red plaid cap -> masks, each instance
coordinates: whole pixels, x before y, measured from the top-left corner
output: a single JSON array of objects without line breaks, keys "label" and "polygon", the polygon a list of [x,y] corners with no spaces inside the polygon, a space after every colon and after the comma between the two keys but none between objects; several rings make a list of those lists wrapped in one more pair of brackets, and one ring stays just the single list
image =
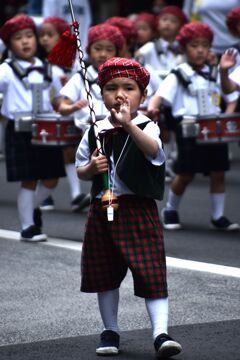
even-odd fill
[{"label": "red plaid cap", "polygon": [[118,16],[114,16],[116,17],[112,17],[106,20],[106,23],[110,24],[119,28],[119,29],[122,33],[124,37],[127,41],[135,39],[137,35],[137,31],[135,25],[133,21],[127,18]]},{"label": "red plaid cap", "polygon": [[36,31],[36,27],[34,22],[31,17],[30,17],[26,15],[17,15],[6,21],[2,27],[0,29],[0,38],[7,44],[9,41],[12,35],[21,30],[28,29],[28,28],[33,30]]},{"label": "red plaid cap", "polygon": [[87,50],[89,53],[89,49],[92,44],[98,41],[104,40],[108,40],[112,42],[116,47],[119,50],[121,50],[123,46],[124,42],[124,38],[120,30],[116,27],[112,25],[105,23],[103,23],[90,27],[88,33],[88,41]]},{"label": "red plaid cap", "polygon": [[229,11],[226,17],[226,23],[229,30],[234,36],[238,36],[239,34],[237,30],[237,27],[240,22],[240,7],[236,7]]},{"label": "red plaid cap", "polygon": [[208,40],[210,44],[212,43],[214,34],[210,27],[207,24],[199,22],[192,22],[194,23],[189,23],[184,25],[181,29],[176,38],[176,39],[180,44],[184,48],[188,42],[193,40],[197,38],[204,38]]},{"label": "red plaid cap", "polygon": [[137,15],[134,21],[136,25],[139,22],[146,22],[153,30],[157,30],[157,26],[158,20],[157,16],[151,13],[146,12],[142,12]]},{"label": "red plaid cap", "polygon": [[98,78],[98,83],[101,89],[102,89],[105,84],[109,81],[116,78],[123,77],[129,78],[137,82],[141,88],[145,89],[149,82],[150,78],[150,74],[141,64],[136,61],[132,59],[123,58],[117,57],[113,57],[107,61],[99,67]]},{"label": "red plaid cap", "polygon": [[67,21],[66,21],[62,18],[55,16],[50,16],[45,18],[42,24],[43,25],[48,23],[53,24],[60,35],[66,31],[70,31],[70,26]]},{"label": "red plaid cap", "polygon": [[159,15],[159,18],[163,15],[167,14],[171,14],[178,18],[182,25],[186,24],[188,21],[187,17],[183,11],[182,11],[180,7],[172,5],[170,6],[165,6],[161,11]]}]

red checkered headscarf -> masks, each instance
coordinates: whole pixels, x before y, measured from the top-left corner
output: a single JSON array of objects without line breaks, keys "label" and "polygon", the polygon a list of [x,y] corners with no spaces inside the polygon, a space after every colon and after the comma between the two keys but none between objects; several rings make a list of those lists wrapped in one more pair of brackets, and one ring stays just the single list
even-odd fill
[{"label": "red checkered headscarf", "polygon": [[148,84],[150,79],[150,75],[148,71],[138,62],[132,59],[123,58],[117,57],[113,57],[107,61],[99,67],[98,78],[98,83],[101,89],[102,89],[107,82],[113,79],[123,77],[129,78],[136,81],[142,89],[146,88]]},{"label": "red checkered headscarf", "polygon": [[0,29],[0,38],[5,42],[3,43],[8,44],[10,39],[12,35],[21,30],[28,29],[32,29],[35,33],[36,31],[36,27],[34,22],[31,17],[30,17],[26,15],[16,15],[10,19],[5,22],[4,24]]},{"label": "red checkered headscarf", "polygon": [[194,23],[189,23],[184,25],[181,29],[176,38],[177,42],[178,41],[182,47],[185,47],[187,43],[197,38],[204,38],[208,40],[210,44],[212,43],[214,34],[210,27],[207,24],[199,22],[192,22]]},{"label": "red checkered headscarf", "polygon": [[188,20],[185,14],[181,9],[181,8],[177,6],[172,5],[170,6],[164,6],[159,15],[159,18],[162,18],[160,17],[166,14],[170,14],[173,15],[180,21],[181,25],[187,24]]},{"label": "red checkered headscarf", "polygon": [[135,39],[137,35],[137,31],[135,25],[133,21],[127,18],[118,16],[113,16],[115,17],[110,17],[110,18],[106,20],[106,23],[117,27],[122,33],[127,42]]},{"label": "red checkered headscarf", "polygon": [[136,24],[139,22],[144,22],[148,24],[152,29],[156,31],[157,30],[157,26],[158,22],[157,16],[151,13],[146,12],[142,12],[137,15],[134,21],[135,25]]},{"label": "red checkered headscarf", "polygon": [[89,52],[89,49],[92,44],[98,41],[104,40],[108,40],[112,42],[116,47],[119,50],[121,50],[123,46],[124,42],[124,38],[120,30],[116,27],[106,23],[103,23],[90,27],[88,33],[88,39],[87,52]]},{"label": "red checkered headscarf", "polygon": [[240,22],[240,7],[236,7],[229,11],[226,17],[226,23],[229,30],[234,36],[239,36],[239,32],[237,30],[237,26]]},{"label": "red checkered headscarf", "polygon": [[42,25],[50,23],[50,24],[54,25],[57,31],[60,35],[66,31],[70,31],[70,25],[62,18],[55,16],[48,16],[50,17],[46,17],[43,22]]}]

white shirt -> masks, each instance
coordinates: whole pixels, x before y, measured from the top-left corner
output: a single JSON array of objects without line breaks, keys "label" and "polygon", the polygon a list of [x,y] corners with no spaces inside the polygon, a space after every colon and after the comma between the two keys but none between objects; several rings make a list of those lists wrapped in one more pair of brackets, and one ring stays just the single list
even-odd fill
[{"label": "white shirt", "polygon": [[233,81],[240,87],[240,65],[238,66],[230,73],[229,78]]},{"label": "white shirt", "polygon": [[[161,78],[164,78],[171,70],[184,61],[184,56],[180,54],[175,54],[168,49],[169,43],[163,39],[159,38],[156,42],[151,41],[145,44],[140,48],[138,50],[139,53],[141,53],[144,65],[149,65],[158,73]],[[159,55],[157,51],[158,45],[161,51]],[[173,45],[177,46],[177,41]]]},{"label": "white shirt", "polygon": [[[154,165],[158,166],[162,165],[165,161],[165,156],[164,152],[162,148],[162,143],[159,137],[160,131],[158,125],[151,121],[146,126],[143,131],[157,141],[159,150],[157,155],[154,159],[148,156],[145,157]],[[90,161],[91,156],[89,148],[88,138],[89,128],[85,133],[78,147],[76,154],[76,167],[84,166],[88,164]],[[116,172],[114,178],[114,169],[115,167],[112,154],[110,158],[111,166],[110,183],[114,185],[113,191],[117,196],[125,194],[133,194],[133,192],[121,181]],[[105,130],[112,129],[113,127],[107,115],[106,118],[97,122],[97,128],[98,132]],[[145,115],[139,114],[132,120],[135,125],[140,124],[150,120]],[[98,197],[99,197],[103,194],[99,194]],[[131,141],[130,139],[127,141]]]},{"label": "white shirt", "polygon": [[[161,96],[168,105],[172,106],[172,112],[174,117],[186,115],[199,115],[199,106],[197,94],[197,91],[201,89],[209,89],[209,81],[204,78],[195,72],[192,68],[188,63],[185,63],[178,66],[182,68],[192,83],[192,87],[195,93],[196,94],[191,94],[189,90],[181,85],[175,74],[171,73],[164,79],[156,93],[156,95]],[[238,98],[237,91],[227,96],[222,94],[219,80],[216,81],[218,82],[214,83],[212,92],[208,94],[208,102],[207,107],[208,111],[208,115],[221,113],[221,110],[217,100],[220,100],[220,96],[224,96],[227,102],[233,101]],[[206,66],[201,70],[208,71],[208,66]]]},{"label": "white shirt", "polygon": [[[96,116],[104,116],[108,114],[108,111],[105,106],[103,102],[100,88],[96,82],[97,81],[98,73],[91,64],[87,69],[87,78],[89,81],[89,85],[93,80],[94,84],[90,86],[90,91],[92,96],[92,100],[94,107],[94,111]],[[68,98],[73,102],[75,102],[81,99],[87,99],[87,94],[85,88],[84,82],[81,75],[79,73],[75,73],[70,79],[61,90],[60,94]],[[74,113],[75,123],[76,127],[80,127],[88,121],[90,117],[90,111],[88,105],[82,109]]]},{"label": "white shirt", "polygon": [[[1,109],[1,114],[7,118],[14,120],[15,113],[22,112],[32,112],[32,93],[31,89],[26,89],[23,82],[17,77],[10,66],[5,62],[0,65],[0,92],[3,93],[3,101]],[[53,112],[50,96],[50,91],[53,91],[55,98],[60,96],[60,90],[62,86],[60,80],[60,76],[62,75],[62,71],[56,66],[52,66],[52,74],[53,80],[49,87],[43,90],[43,112]],[[43,74],[35,70],[28,73],[27,79],[29,83],[43,83]],[[31,66],[29,62],[22,60],[17,60],[20,66],[25,69]],[[42,60],[35,58],[35,62],[33,66],[43,66]]]}]

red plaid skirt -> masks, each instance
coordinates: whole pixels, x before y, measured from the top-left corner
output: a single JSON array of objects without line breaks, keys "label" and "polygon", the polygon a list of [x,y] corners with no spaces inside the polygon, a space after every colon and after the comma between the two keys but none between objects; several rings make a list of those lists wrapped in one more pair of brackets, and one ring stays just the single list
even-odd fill
[{"label": "red plaid skirt", "polygon": [[96,200],[91,204],[88,216],[82,254],[81,265],[81,291],[86,292],[102,292],[118,288],[125,277],[128,269],[131,270],[134,282],[134,291],[135,295],[143,298],[167,298],[166,263],[164,245],[161,224],[159,218],[157,206],[155,201],[151,199],[137,197],[133,195],[123,196],[119,196],[119,208],[114,214],[114,222],[108,222],[106,212],[102,209],[100,200]]}]

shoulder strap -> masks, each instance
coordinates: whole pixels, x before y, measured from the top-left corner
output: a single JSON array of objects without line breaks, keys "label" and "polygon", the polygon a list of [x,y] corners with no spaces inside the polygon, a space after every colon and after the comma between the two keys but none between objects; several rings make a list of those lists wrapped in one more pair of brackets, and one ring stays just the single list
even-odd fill
[{"label": "shoulder strap", "polygon": [[184,71],[184,70],[180,68],[176,68],[171,70],[171,73],[175,74],[177,78],[181,84],[184,88],[188,88],[191,83],[192,83],[188,76],[187,75]]},{"label": "shoulder strap", "polygon": [[[16,76],[22,81],[26,77],[26,73],[25,69],[20,66],[18,62],[14,59],[10,60],[12,61],[7,62],[7,63],[12,69]],[[43,72],[44,79],[45,81],[50,82],[52,81],[52,65],[48,62],[44,62],[44,74]]]}]

